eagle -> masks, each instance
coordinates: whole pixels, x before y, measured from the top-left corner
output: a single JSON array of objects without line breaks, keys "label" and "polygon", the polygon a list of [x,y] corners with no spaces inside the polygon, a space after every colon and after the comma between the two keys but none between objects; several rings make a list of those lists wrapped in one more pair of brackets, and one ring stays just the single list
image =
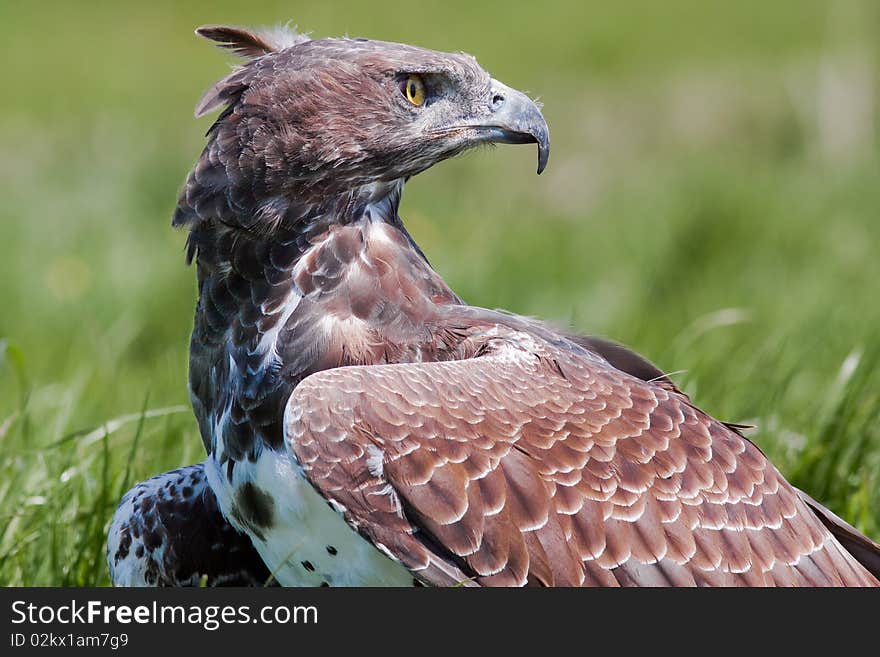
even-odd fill
[{"label": "eagle", "polygon": [[185,181],[172,222],[188,230],[187,260],[197,266],[198,294],[189,360],[189,393],[207,456],[203,462],[154,477],[125,494],[110,525],[107,555],[114,585],[266,584],[297,586],[880,586],[880,547],[785,480],[765,455],[734,426],[702,412],[658,367],[616,343],[567,331],[535,319],[468,305],[437,274],[402,222],[398,206],[407,180],[441,161],[484,144],[537,144],[539,175],[549,161],[549,130],[536,101],[491,77],[472,56],[361,38],[310,39],[289,30],[263,31],[208,25],[196,33],[243,57],[245,61],[207,91],[195,110],[197,117],[219,109],[202,154]]}]

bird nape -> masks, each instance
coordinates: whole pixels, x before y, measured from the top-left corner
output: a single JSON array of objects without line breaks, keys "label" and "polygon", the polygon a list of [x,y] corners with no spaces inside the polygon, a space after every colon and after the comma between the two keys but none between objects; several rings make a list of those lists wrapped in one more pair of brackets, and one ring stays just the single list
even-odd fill
[{"label": "bird nape", "polygon": [[207,456],[203,463],[155,477],[125,495],[109,530],[108,561],[114,585],[260,584],[275,581],[284,585],[662,585],[879,585],[880,547],[792,486],[738,429],[704,414],[651,363],[615,343],[561,331],[537,320],[466,305],[430,266],[397,214],[405,181],[438,162],[484,143],[537,143],[539,174],[549,157],[549,130],[538,107],[529,97],[495,80],[470,56],[364,39],[308,39],[292,32],[261,33],[230,27],[202,27],[197,32],[247,60],[206,92],[195,113],[222,109],[179,198],[173,224],[189,229],[188,258],[196,263],[199,295],[190,347],[190,395]]}]

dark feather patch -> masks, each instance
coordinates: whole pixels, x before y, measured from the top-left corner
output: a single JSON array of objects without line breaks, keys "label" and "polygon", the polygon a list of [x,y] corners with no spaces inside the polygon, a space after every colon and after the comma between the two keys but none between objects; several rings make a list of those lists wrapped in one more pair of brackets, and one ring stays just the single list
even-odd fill
[{"label": "dark feather patch", "polygon": [[112,584],[126,586],[199,586],[204,576],[207,586],[263,586],[269,581],[270,573],[247,536],[237,531],[222,515],[215,496],[209,487],[202,463],[166,473],[139,484],[123,498],[114,516],[109,532],[107,557]]}]

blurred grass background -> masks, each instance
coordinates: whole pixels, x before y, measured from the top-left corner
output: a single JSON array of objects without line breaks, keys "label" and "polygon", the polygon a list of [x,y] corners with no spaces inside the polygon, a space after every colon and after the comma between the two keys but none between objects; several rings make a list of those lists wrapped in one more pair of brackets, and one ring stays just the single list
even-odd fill
[{"label": "blurred grass background", "polygon": [[545,175],[535,178],[533,148],[483,150],[440,166],[410,182],[401,213],[438,271],[470,303],[544,317],[625,342],[669,371],[703,408],[722,419],[757,424],[750,435],[791,480],[868,533],[880,538],[880,166],[878,128],[880,93],[880,5],[873,0],[544,2],[538,3],[408,2],[152,2],[9,2],[0,3],[0,55],[4,64],[0,134],[0,585],[105,585],[104,533],[117,500],[133,481],[203,458],[186,391],[187,343],[195,297],[194,272],[183,265],[184,235],[169,227],[177,191],[201,147],[210,120],[194,121],[191,110],[203,90],[233,62],[192,33],[202,23],[269,24],[290,20],[316,37],[348,34],[470,52],[497,78],[540,97],[553,135],[553,155]]}]

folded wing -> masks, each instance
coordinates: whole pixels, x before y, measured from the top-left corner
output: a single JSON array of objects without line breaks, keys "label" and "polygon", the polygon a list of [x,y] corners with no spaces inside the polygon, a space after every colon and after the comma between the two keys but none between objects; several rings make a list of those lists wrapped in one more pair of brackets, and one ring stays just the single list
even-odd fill
[{"label": "folded wing", "polygon": [[521,333],[489,339],[477,358],[457,361],[340,368],[308,376],[292,394],[285,416],[286,442],[315,488],[366,538],[425,582],[438,585],[722,585],[878,585],[877,581],[840,543],[758,449],[738,433],[696,409],[675,389],[625,374],[587,351],[563,349]]}]

